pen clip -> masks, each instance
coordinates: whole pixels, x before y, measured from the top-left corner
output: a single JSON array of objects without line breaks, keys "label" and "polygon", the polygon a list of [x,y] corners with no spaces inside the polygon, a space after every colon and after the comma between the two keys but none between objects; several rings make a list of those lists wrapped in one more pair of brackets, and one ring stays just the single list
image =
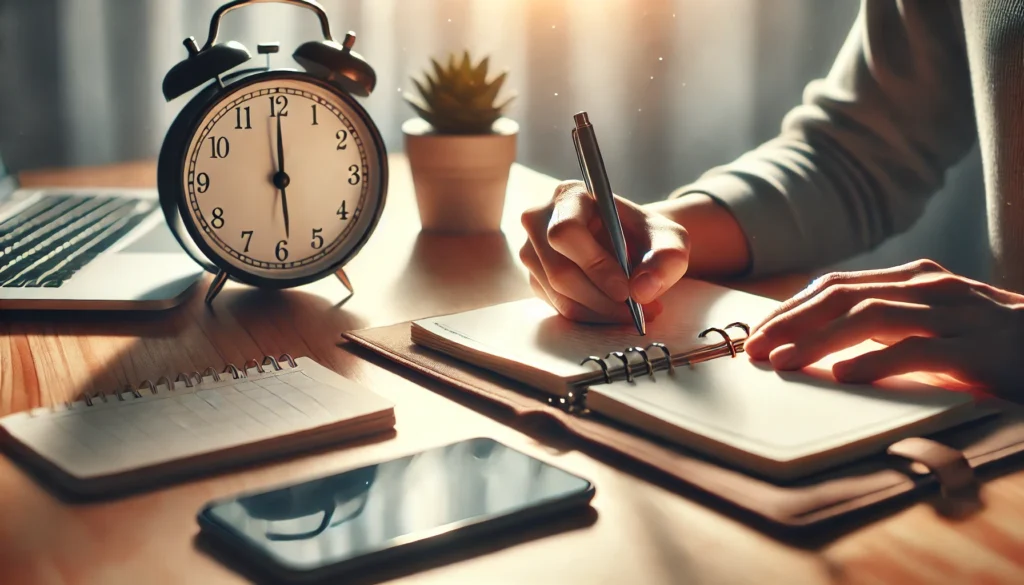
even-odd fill
[{"label": "pen clip", "polygon": [[572,138],[582,175],[586,186],[587,192],[594,196],[592,183],[590,174],[582,153],[582,148],[577,129],[573,128],[571,131]]}]

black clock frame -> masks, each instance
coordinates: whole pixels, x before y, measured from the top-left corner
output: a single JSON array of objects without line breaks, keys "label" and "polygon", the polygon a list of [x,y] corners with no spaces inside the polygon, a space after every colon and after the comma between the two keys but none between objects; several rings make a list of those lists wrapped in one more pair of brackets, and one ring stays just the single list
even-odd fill
[{"label": "black clock frame", "polygon": [[[169,227],[186,252],[202,267],[212,273],[223,272],[235,281],[259,287],[279,289],[295,287],[319,280],[338,271],[362,249],[377,226],[386,204],[389,172],[387,155],[381,133],[366,111],[352,96],[315,76],[293,69],[261,69],[241,71],[224,77],[223,84],[215,82],[203,89],[182,108],[167,132],[158,158],[157,181],[160,203]],[[226,94],[259,82],[279,79],[292,79],[316,85],[337,96],[350,107],[372,134],[364,142],[367,148],[373,148],[380,161],[380,202],[375,208],[370,222],[350,251],[325,269],[303,277],[280,279],[268,278],[243,271],[227,262],[206,243],[198,227],[190,220],[183,180],[183,171],[187,163],[188,145],[204,118],[221,100]]]}]

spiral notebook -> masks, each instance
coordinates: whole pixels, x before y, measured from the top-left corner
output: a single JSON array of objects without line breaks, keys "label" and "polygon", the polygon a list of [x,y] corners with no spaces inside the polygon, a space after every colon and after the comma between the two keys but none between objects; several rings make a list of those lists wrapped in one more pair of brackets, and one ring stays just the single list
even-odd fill
[{"label": "spiral notebook", "polygon": [[561,318],[545,303],[534,298],[411,323],[412,342],[513,379],[550,394],[550,400],[569,411],[594,413],[654,436],[709,455],[753,473],[780,480],[794,479],[877,452],[904,437],[925,435],[987,414],[974,407],[972,395],[929,386],[905,377],[890,378],[875,385],[841,385],[830,375],[829,362],[870,348],[870,343],[858,346],[800,372],[778,373],[745,357],[742,344],[751,324],[758,323],[777,305],[775,301],[701,281],[685,279],[664,298],[665,312],[648,325],[648,335],[642,338],[629,326],[584,325]]},{"label": "spiral notebook", "polygon": [[241,369],[229,363],[223,370],[208,369],[141,383],[124,390],[85,396],[76,401],[9,415],[0,420],[0,445],[70,494],[85,496],[107,495],[148,487],[175,478],[289,454],[392,429],[395,424],[393,403],[307,358],[293,359],[287,355],[246,363]]}]

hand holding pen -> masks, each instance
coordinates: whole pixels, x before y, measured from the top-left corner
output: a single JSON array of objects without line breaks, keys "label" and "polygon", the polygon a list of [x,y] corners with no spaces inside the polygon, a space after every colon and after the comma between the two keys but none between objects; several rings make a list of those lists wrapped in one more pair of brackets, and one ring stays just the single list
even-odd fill
[{"label": "hand holding pen", "polygon": [[519,255],[531,274],[531,285],[538,296],[546,300],[563,316],[577,321],[607,323],[634,323],[634,317],[626,303],[630,298],[640,304],[646,322],[655,319],[662,309],[658,298],[681,278],[687,270],[689,254],[686,231],[679,224],[660,214],[618,197],[614,199],[631,271],[628,276],[617,258],[595,197],[581,181],[561,183],[548,204],[528,211],[521,217],[529,237]]}]

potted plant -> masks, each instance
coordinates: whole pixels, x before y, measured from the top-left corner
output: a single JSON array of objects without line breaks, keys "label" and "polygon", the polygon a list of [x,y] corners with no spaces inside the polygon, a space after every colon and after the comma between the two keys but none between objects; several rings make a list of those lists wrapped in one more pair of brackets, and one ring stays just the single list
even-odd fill
[{"label": "potted plant", "polygon": [[411,167],[422,228],[428,231],[454,233],[499,232],[510,168],[516,157],[517,123],[505,117],[504,113],[513,97],[498,101],[498,95],[507,76],[505,72],[488,81],[489,57],[474,65],[467,50],[459,60],[454,54],[449,56],[447,67],[432,59],[432,71],[425,71],[424,80],[413,79],[420,96],[403,95],[419,116],[404,123],[405,148]]}]

